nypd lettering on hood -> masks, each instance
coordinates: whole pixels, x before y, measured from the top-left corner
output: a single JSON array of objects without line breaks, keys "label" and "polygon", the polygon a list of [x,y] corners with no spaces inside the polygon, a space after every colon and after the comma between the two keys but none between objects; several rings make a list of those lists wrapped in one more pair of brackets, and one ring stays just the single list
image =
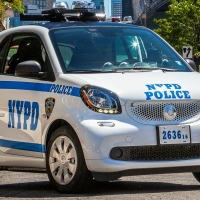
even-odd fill
[{"label": "nypd lettering on hood", "polygon": [[146,100],[159,99],[191,99],[191,97],[188,90],[183,90],[181,86],[178,84],[148,84],[144,86],[146,86],[148,90],[149,91],[145,92],[144,93],[146,97]]}]

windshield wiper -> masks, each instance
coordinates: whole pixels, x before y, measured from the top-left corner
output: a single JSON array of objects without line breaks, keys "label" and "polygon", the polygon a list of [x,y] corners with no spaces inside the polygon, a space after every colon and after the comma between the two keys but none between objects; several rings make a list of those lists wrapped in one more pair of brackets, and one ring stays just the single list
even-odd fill
[{"label": "windshield wiper", "polygon": [[120,72],[118,73],[125,72],[130,72],[141,71],[145,71],[162,70],[164,72],[168,71],[173,72],[177,70],[166,68],[160,68],[144,67],[135,67],[133,68],[114,68],[110,70],[94,69],[88,70],[82,69],[76,70],[78,69],[67,69],[65,73],[113,73]]},{"label": "windshield wiper", "polygon": [[116,68],[112,70],[119,72],[120,70],[122,72],[127,71],[131,72],[129,71],[137,71],[138,69],[138,71],[142,70],[146,71],[161,70],[164,72],[168,71],[173,72],[177,71],[176,70],[167,68],[159,68],[145,67],[136,67],[132,68],[117,68],[119,69]]},{"label": "windshield wiper", "polygon": [[105,70],[97,69],[86,70],[82,69],[84,70],[79,69],[81,70],[71,69],[73,70],[68,69],[64,72],[69,73],[67,72],[80,73],[112,73],[115,71],[111,70]]},{"label": "windshield wiper", "polygon": [[163,72],[168,71],[175,72],[176,70],[175,69],[167,68],[154,68],[151,70],[162,70]]}]

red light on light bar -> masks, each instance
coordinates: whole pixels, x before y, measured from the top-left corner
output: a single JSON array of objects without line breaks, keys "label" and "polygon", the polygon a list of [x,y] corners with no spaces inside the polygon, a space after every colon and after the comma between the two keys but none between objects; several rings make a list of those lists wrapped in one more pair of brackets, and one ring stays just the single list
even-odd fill
[{"label": "red light on light bar", "polygon": [[116,17],[112,17],[111,21],[114,22],[120,22],[120,18]]}]

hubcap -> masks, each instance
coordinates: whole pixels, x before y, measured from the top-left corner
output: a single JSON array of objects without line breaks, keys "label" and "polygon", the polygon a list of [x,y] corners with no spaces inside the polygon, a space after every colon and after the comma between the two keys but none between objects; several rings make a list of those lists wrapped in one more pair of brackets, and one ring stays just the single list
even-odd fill
[{"label": "hubcap", "polygon": [[64,136],[60,136],[55,140],[51,147],[49,159],[50,170],[52,175],[57,183],[64,185],[68,184],[73,178],[74,174],[75,174],[77,166],[77,157],[76,150],[72,141],[68,137]]}]

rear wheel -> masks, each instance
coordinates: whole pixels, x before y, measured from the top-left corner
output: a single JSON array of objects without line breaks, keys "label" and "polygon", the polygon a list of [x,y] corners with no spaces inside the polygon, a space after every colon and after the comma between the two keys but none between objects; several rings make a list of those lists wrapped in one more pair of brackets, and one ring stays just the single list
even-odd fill
[{"label": "rear wheel", "polygon": [[76,134],[72,128],[68,126],[62,126],[55,131],[51,136],[49,141],[47,145],[46,162],[46,166],[49,179],[51,183],[55,189],[62,193],[73,193],[82,192],[86,191],[89,187],[92,181],[92,175],[88,170],[86,166],[82,149],[81,145],[78,138]]}]

